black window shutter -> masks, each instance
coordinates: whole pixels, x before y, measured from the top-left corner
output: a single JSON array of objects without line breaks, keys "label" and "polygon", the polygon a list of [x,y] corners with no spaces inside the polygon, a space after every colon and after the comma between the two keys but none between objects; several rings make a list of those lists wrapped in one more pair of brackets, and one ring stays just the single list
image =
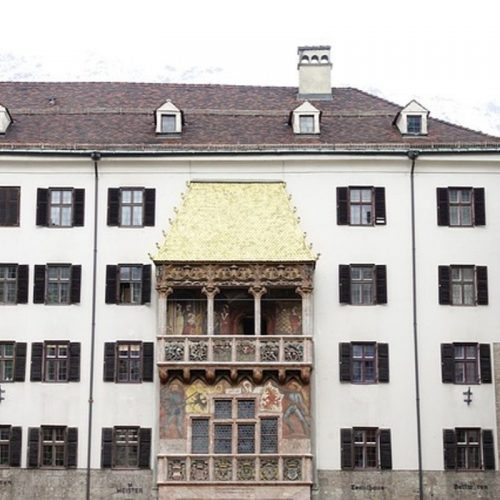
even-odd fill
[{"label": "black window shutter", "polygon": [[22,427],[12,427],[11,430],[10,440],[9,455],[9,466],[14,467],[20,467],[21,463],[21,457],[22,435]]},{"label": "black window shutter", "polygon": [[84,219],[85,209],[84,211],[85,203],[85,189],[75,189],[73,193],[74,197],[73,199],[74,203],[73,222],[73,226],[79,227],[84,226]]},{"label": "black window shutter", "polygon": [[488,287],[487,270],[487,266],[477,266],[476,269],[477,291],[477,305],[488,305]]},{"label": "black window shutter", "polygon": [[145,198],[144,213],[144,226],[155,226],[155,189],[145,189],[144,194]]},{"label": "black window shutter", "polygon": [[478,226],[486,224],[485,217],[485,192],[484,188],[474,188],[473,192],[474,198],[474,224]]},{"label": "black window shutter", "polygon": [[32,343],[31,362],[31,366],[30,381],[35,382],[42,380],[42,371],[43,349],[43,343]]},{"label": "black window shutter", "polygon": [[448,188],[437,188],[437,222],[439,226],[449,226],[449,209],[448,192]]},{"label": "black window shutter", "polygon": [[104,345],[104,359],[103,380],[106,382],[115,382],[115,342],[106,342]]},{"label": "black window shutter", "polygon": [[107,223],[108,226],[119,226],[119,218],[120,196],[120,189],[116,188],[108,188],[108,200]]},{"label": "black window shutter", "polygon": [[376,293],[376,304],[387,304],[387,280],[386,265],[376,265],[375,268]]},{"label": "black window shutter", "polygon": [[139,433],[139,453],[138,464],[139,468],[143,468],[148,469],[150,466],[151,442],[151,428],[140,428]]},{"label": "black window shutter", "polygon": [[337,187],[337,225],[349,225],[349,210],[348,195],[349,191],[347,187]]},{"label": "black window shutter", "polygon": [[76,382],[80,381],[80,367],[81,363],[80,361],[81,351],[81,347],[79,342],[70,342],[69,347],[69,355],[70,359],[69,366],[69,376],[68,380],[72,382]]},{"label": "black window shutter", "polygon": [[389,383],[389,347],[387,343],[378,343],[377,346],[378,370],[378,382],[383,383]]},{"label": "black window shutter", "polygon": [[78,428],[67,428],[67,440],[66,467],[71,468],[77,468],[77,460],[78,438]]},{"label": "black window shutter", "polygon": [[106,278],[105,301],[108,304],[117,304],[117,275],[118,267],[114,265],[106,265]]},{"label": "black window shutter", "polygon": [[48,189],[37,188],[37,198],[36,221],[36,226],[48,226]]},{"label": "black window shutter", "polygon": [[493,430],[482,430],[483,452],[483,466],[485,470],[495,470],[495,464],[494,441]]},{"label": "black window shutter", "polygon": [[456,435],[455,430],[451,429],[444,429],[443,432],[444,463],[445,470],[452,470],[456,469]]},{"label": "black window shutter", "polygon": [[37,304],[43,304],[45,301],[45,274],[46,266],[42,265],[34,265],[34,285],[33,302]]},{"label": "black window shutter", "polygon": [[143,373],[142,380],[148,382],[153,381],[154,367],[154,344],[151,342],[144,342],[143,345]]},{"label": "black window shutter", "polygon": [[28,293],[29,271],[29,265],[19,265],[17,268],[17,303],[22,304],[26,304],[28,301]]},{"label": "black window shutter", "polygon": [[39,452],[39,428],[28,428],[28,447],[27,468],[35,468],[39,466],[38,462]]},{"label": "black window shutter", "polygon": [[439,304],[444,305],[450,305],[450,266],[438,266],[439,291]]},{"label": "black window shutter", "polygon": [[103,428],[102,431],[101,456],[101,468],[112,468],[112,459],[113,437],[113,428]]},{"label": "black window shutter", "polygon": [[441,344],[441,360],[442,382],[445,383],[455,383],[455,375],[454,352],[454,344]]},{"label": "black window shutter", "polygon": [[351,293],[350,286],[351,282],[350,269],[350,265],[339,265],[339,299],[340,303],[349,304],[351,303]]},{"label": "black window shutter", "polygon": [[71,292],[70,303],[75,304],[80,303],[81,293],[81,265],[72,265],[71,268]]},{"label": "black window shutter", "polygon": [[381,429],[379,433],[380,455],[380,469],[392,469],[392,463],[391,440],[391,434],[389,429]]},{"label": "black window shutter", "polygon": [[491,359],[490,344],[480,344],[479,348],[480,358],[480,379],[482,383],[492,383],[492,376]]},{"label": "black window shutter", "polygon": [[27,349],[27,344],[22,342],[15,344],[15,351],[14,374],[14,381],[19,382],[24,382],[25,380],[26,359]]},{"label": "black window shutter", "polygon": [[375,187],[374,191],[375,195],[375,224],[381,225],[386,224],[386,215],[385,192],[385,187]]},{"label": "black window shutter", "polygon": [[341,437],[341,469],[346,470],[353,468],[353,460],[352,437],[352,429],[346,428],[340,429]]},{"label": "black window shutter", "polygon": [[142,294],[141,303],[143,304],[151,302],[151,265],[142,265]]},{"label": "black window shutter", "polygon": [[341,382],[350,382],[351,380],[351,343],[339,343],[339,374]]}]

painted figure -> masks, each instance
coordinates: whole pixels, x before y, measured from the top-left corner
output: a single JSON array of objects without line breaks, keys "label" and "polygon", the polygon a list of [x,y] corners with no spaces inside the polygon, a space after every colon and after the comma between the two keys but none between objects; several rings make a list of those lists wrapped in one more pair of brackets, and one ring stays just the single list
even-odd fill
[{"label": "painted figure", "polygon": [[308,435],[309,431],[309,420],[308,411],[302,394],[300,385],[296,382],[292,382],[289,389],[285,389],[284,392],[286,397],[287,407],[283,416],[283,419],[289,435],[296,434],[292,419],[295,417],[299,423],[302,429],[304,435]]},{"label": "painted figure", "polygon": [[168,434],[170,434],[169,430],[174,429],[177,436],[175,437],[183,437],[184,432],[185,410],[184,390],[177,384],[172,384],[169,389],[166,395],[166,430]]}]

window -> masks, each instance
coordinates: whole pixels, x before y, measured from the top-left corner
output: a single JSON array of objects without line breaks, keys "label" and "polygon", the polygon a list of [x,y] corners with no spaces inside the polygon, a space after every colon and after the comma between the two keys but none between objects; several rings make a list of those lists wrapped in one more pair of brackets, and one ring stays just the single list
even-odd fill
[{"label": "window", "polygon": [[77,465],[77,453],[78,431],[76,428],[70,428],[62,426],[43,426],[40,428],[30,428],[28,432],[28,467],[32,468],[36,467],[49,468],[75,468]]},{"label": "window", "polygon": [[[191,453],[196,454],[231,454],[278,453],[278,419],[274,417],[257,417],[255,399],[214,399],[213,404],[213,418],[192,418],[191,423]],[[213,431],[213,442],[209,439],[211,427]]]},{"label": "window", "polygon": [[37,188],[37,203],[36,222],[37,226],[56,227],[75,227],[84,225],[85,189],[63,188]]},{"label": "window", "polygon": [[422,130],[422,116],[420,115],[407,115],[407,133],[410,134],[421,134]]},{"label": "window", "polygon": [[106,276],[106,303],[111,304],[143,304],[150,302],[151,288],[151,266],[138,264],[121,264],[116,266],[112,265],[107,265]]},{"label": "window", "polygon": [[357,265],[339,265],[339,291],[340,303],[359,305],[366,305],[383,304],[387,303],[386,267],[382,265],[362,264]]},{"label": "window", "polygon": [[444,456],[445,470],[495,470],[495,458],[493,436],[492,430],[482,430],[478,428],[456,428],[454,429],[444,429],[443,434]]},{"label": "window", "polygon": [[122,426],[111,428],[102,428],[101,468],[150,468],[151,440],[151,429],[132,426]]},{"label": "window", "polygon": [[31,371],[31,381],[55,382],[78,382],[80,379],[80,343],[75,343],[64,341],[58,342],[33,343],[32,348]]},{"label": "window", "polygon": [[441,344],[442,381],[445,383],[466,384],[492,383],[491,350],[489,344],[467,343],[454,343],[452,344]]},{"label": "window", "polygon": [[34,289],[33,302],[51,305],[60,305],[75,304],[80,302],[81,266],[77,265],[63,264],[50,264],[46,265],[35,265]]},{"label": "window", "polygon": [[26,350],[26,343],[12,342],[0,342],[0,382],[25,381]]},{"label": "window", "polygon": [[337,225],[365,226],[382,225],[386,224],[385,188],[381,187],[363,186],[357,187],[337,187]]},{"label": "window", "polygon": [[176,133],[177,129],[176,128],[176,115],[174,114],[162,114],[161,117],[161,132],[164,133]]},{"label": "window", "polygon": [[155,189],[147,189],[139,187],[110,188],[108,191],[108,206],[107,223],[109,226],[132,227],[154,226],[155,220]]},{"label": "window", "polygon": [[314,133],[314,116],[312,115],[300,115],[299,118],[299,123],[300,133],[305,134],[310,134]]},{"label": "window", "polygon": [[19,226],[20,220],[19,216],[20,208],[20,187],[2,187],[0,189],[0,227],[4,226],[5,227]]},{"label": "window", "polygon": [[0,467],[19,467],[21,464],[21,453],[22,431],[21,427],[13,427],[9,425],[2,425],[0,428]]},{"label": "window", "polygon": [[367,469],[392,469],[391,437],[390,430],[386,429],[370,428],[354,428],[350,429],[341,429],[341,468],[345,470],[350,469],[366,470]]},{"label": "window", "polygon": [[469,266],[453,265],[451,266],[439,266],[438,272],[439,276],[439,303],[446,305],[468,306],[483,305],[488,305],[488,299],[487,268],[484,266]]},{"label": "window", "polygon": [[0,305],[10,304],[27,303],[28,299],[28,283],[29,269],[27,265],[7,264],[0,264]]},{"label": "window", "polygon": [[339,343],[340,382],[349,382],[359,384],[367,384],[380,382],[384,383],[389,382],[389,359],[388,344],[370,342],[362,343]]},{"label": "window", "polygon": [[485,192],[484,188],[461,187],[449,187],[445,188],[437,188],[437,214],[439,226],[460,227],[468,227],[485,225]]},{"label": "window", "polygon": [[145,381],[153,381],[154,363],[154,344],[151,342],[112,342],[104,344],[104,381],[123,383],[137,383]]}]

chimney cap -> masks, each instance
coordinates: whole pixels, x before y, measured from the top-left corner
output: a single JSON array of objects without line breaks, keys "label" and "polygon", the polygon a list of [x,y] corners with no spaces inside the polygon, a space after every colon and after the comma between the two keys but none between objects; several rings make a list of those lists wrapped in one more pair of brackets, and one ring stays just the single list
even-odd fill
[{"label": "chimney cap", "polygon": [[312,46],[299,46],[298,49],[298,53],[299,53],[305,50],[331,50],[331,46],[329,45],[314,45]]}]

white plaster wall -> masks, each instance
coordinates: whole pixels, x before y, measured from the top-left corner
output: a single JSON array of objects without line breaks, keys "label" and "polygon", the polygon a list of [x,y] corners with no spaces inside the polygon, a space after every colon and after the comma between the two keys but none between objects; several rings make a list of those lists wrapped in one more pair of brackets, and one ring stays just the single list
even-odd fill
[{"label": "white plaster wall", "polygon": [[[159,382],[133,385],[102,382],[103,343],[120,340],[154,341],[156,333],[156,303],[154,290],[151,304],[142,306],[105,305],[105,265],[123,263],[149,263],[147,252],[155,254],[155,241],[160,243],[189,180],[284,180],[313,250],[321,253],[315,273],[314,311],[316,352],[314,409],[317,432],[317,464],[320,469],[340,469],[340,427],[371,426],[391,429],[394,470],[415,469],[417,465],[411,274],[410,191],[410,160],[393,157],[250,157],[184,159],[104,159],[100,162],[98,256],[93,449],[92,467],[100,467],[101,427],[120,425],[136,425],[157,428]],[[86,455],[90,348],[94,170],[90,159],[49,159],[0,157],[0,185],[21,185],[21,227],[0,229],[0,262],[13,262],[30,265],[29,305],[2,306],[1,339],[29,342],[26,383],[2,384],[7,391],[1,404],[0,424],[23,425],[23,466],[25,462],[27,427],[45,424],[62,424],[79,427],[79,467],[86,466]],[[442,469],[442,428],[473,426],[495,429],[493,384],[473,386],[473,404],[467,407],[460,394],[468,387],[441,383],[440,343],[456,341],[491,342],[499,337],[496,305],[500,299],[500,271],[494,251],[500,246],[500,194],[499,177],[500,157],[489,163],[479,157],[469,156],[458,161],[453,156],[418,160],[416,179],[418,308],[424,469]],[[81,382],[65,384],[29,383],[30,343],[50,339],[82,342]],[[339,383],[338,343],[363,340],[389,343],[390,383],[366,386]],[[438,305],[437,268],[438,264],[464,264],[488,265],[490,306],[463,308]],[[82,265],[82,295],[80,305],[54,306],[32,305],[33,265],[60,261]],[[376,306],[340,306],[338,295],[338,265],[352,263],[386,264],[388,281],[388,304]],[[437,227],[435,187],[460,186],[486,187],[486,227],[469,229]],[[336,186],[369,185],[386,187],[386,226],[362,227],[336,226]],[[36,187],[68,186],[86,189],[84,228],[39,228],[35,226]],[[119,228],[106,226],[107,187],[150,186],[156,188],[156,226],[151,228]]]}]

